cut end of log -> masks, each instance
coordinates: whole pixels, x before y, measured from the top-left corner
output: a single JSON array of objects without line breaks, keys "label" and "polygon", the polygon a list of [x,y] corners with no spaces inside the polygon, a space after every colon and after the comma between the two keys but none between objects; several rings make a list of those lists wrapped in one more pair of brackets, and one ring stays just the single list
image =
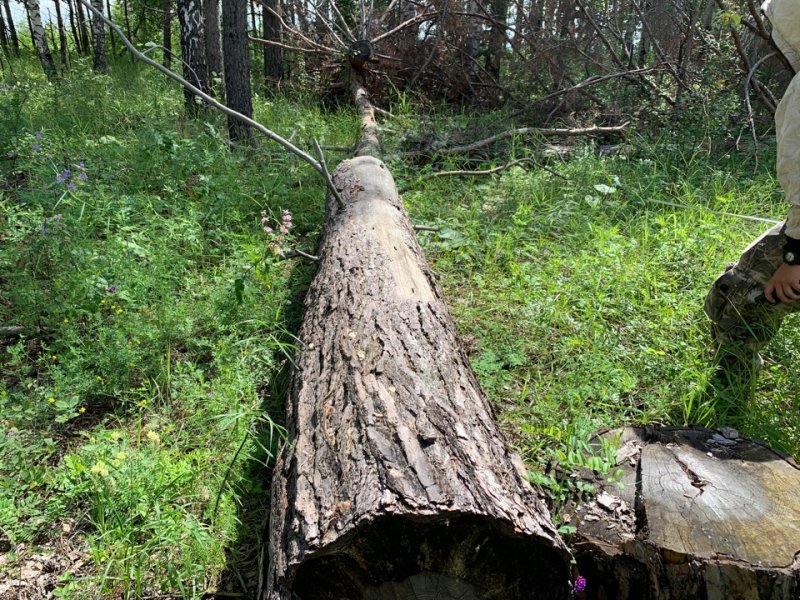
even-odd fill
[{"label": "cut end of log", "polygon": [[448,517],[439,514],[428,516],[384,516],[344,537],[333,547],[326,548],[323,555],[311,556],[298,568],[292,591],[301,600],[339,600],[345,599],[382,600],[413,600],[419,598],[475,600],[522,600],[534,597],[551,598],[567,598],[569,576],[563,552],[538,538],[521,536],[497,521],[478,515],[459,515]]},{"label": "cut end of log", "polygon": [[798,599],[800,595],[800,471],[794,460],[757,442],[742,438],[730,427],[715,431],[699,428],[628,428],[621,432],[622,449],[618,452],[624,486],[602,482],[600,492],[594,499],[577,508],[578,529],[573,545],[580,572],[590,581],[587,598],[699,600],[748,599]]}]

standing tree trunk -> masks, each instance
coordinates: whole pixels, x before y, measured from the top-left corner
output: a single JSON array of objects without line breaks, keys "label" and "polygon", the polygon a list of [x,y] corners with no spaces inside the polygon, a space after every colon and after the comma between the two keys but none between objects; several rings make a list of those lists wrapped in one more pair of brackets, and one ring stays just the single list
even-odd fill
[{"label": "standing tree trunk", "polygon": [[55,0],[54,4],[56,12],[58,32],[59,36],[59,52],[63,69],[69,71],[69,55],[67,35],[61,8],[61,0]]},{"label": "standing tree trunk", "polygon": [[[112,57],[116,54],[116,38],[109,30],[109,37]],[[109,18],[113,20],[112,8],[111,5],[110,0],[106,0],[106,4],[107,14]]]},{"label": "standing tree trunk", "polygon": [[[280,47],[267,44],[263,44],[263,51],[265,96],[278,89],[283,78],[283,53]],[[262,10],[263,39],[280,43],[281,39],[281,25],[279,20],[269,9],[277,12],[279,8],[279,0],[267,0]]]},{"label": "standing tree trunk", "polygon": [[9,55],[9,43],[8,36],[6,31],[5,20],[3,16],[2,11],[0,11],[0,46],[2,49],[3,53],[7,58]]},{"label": "standing tree trunk", "polygon": [[204,36],[206,59],[210,82],[212,88],[223,87],[216,84],[215,79],[221,79],[223,75],[223,63],[221,41],[220,21],[219,10],[219,0],[203,0]]},{"label": "standing tree trunk", "polygon": [[[204,36],[202,14],[200,0],[178,0],[177,6],[180,28],[180,36],[183,64],[183,77],[190,83],[205,93],[210,93],[205,55]],[[200,105],[196,96],[186,88],[184,88],[185,105],[187,113],[191,115],[197,115]]]},{"label": "standing tree trunk", "polygon": [[270,526],[270,564],[260,598],[270,600],[338,600],[342,598],[372,600],[431,598],[477,600],[567,599],[570,558],[550,522],[545,505],[528,484],[521,461],[508,448],[456,336],[455,327],[420,248],[389,171],[378,158],[375,116],[357,72],[350,77],[364,132],[355,158],[342,162],[332,178],[343,199],[342,206],[329,195],[319,250],[319,269],[305,301],[306,311],[299,334],[300,347],[288,397],[289,443],[283,448],[275,469]]},{"label": "standing tree trunk", "polygon": [[162,45],[163,49],[162,64],[169,69],[171,68],[172,52],[171,19],[172,19],[171,6],[171,0],[163,0],[162,5]]},{"label": "standing tree trunk", "polygon": [[46,39],[38,0],[25,0],[25,4],[31,29],[32,40],[46,76],[49,81],[55,81],[57,77],[57,71]]},{"label": "standing tree trunk", "polygon": [[78,32],[75,15],[76,15],[76,10],[73,3],[73,0],[66,0],[69,11],[69,20],[71,32],[77,53],[81,55],[84,51],[81,44],[81,40]]},{"label": "standing tree trunk", "polygon": [[[98,73],[107,73],[108,69],[107,64],[105,48],[105,27],[103,21],[96,16],[91,20],[92,28],[93,54],[94,58],[93,65],[94,71]],[[103,15],[104,6],[103,0],[91,0],[92,7],[99,13]]]},{"label": "standing tree trunk", "polygon": [[500,78],[501,62],[502,55],[506,39],[506,29],[502,26],[506,24],[508,14],[509,0],[491,0],[490,4],[493,21],[491,25],[486,56],[486,70],[498,83]]},{"label": "standing tree trunk", "polygon": [[[224,73],[227,106],[249,117],[252,116],[252,105],[250,75],[250,65],[248,49],[247,20],[247,0],[225,0],[223,4],[222,17]],[[233,118],[228,116],[227,122],[230,139],[235,142],[252,143],[252,134],[250,127]]]},{"label": "standing tree trunk", "polygon": [[75,0],[76,16],[78,31],[81,41],[82,53],[88,53],[90,48],[89,38],[87,30],[87,20],[83,6],[79,0]]},{"label": "standing tree trunk", "polygon": [[6,16],[6,20],[12,47],[13,47],[15,55],[19,55],[20,49],[16,28],[13,21],[13,17],[11,12],[9,0],[3,0],[3,3]]}]

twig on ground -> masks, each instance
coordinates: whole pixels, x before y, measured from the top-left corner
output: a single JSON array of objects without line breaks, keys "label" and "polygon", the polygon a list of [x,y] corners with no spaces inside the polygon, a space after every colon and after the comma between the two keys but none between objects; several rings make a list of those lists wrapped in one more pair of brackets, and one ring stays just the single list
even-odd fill
[{"label": "twig on ground", "polygon": [[278,255],[281,260],[287,260],[299,257],[302,257],[315,262],[319,262],[319,256],[314,255],[303,251],[298,249],[295,249],[284,252],[282,250]]}]

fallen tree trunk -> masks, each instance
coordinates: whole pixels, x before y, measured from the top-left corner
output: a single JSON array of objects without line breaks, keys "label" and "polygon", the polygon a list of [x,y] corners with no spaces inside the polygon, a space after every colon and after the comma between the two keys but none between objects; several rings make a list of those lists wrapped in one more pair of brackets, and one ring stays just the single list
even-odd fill
[{"label": "fallen tree trunk", "polygon": [[603,484],[597,497],[577,509],[577,533],[573,546],[580,571],[588,579],[586,598],[626,600],[712,600],[736,599],[787,600],[800,598],[800,470],[794,460],[756,442],[740,438],[736,431],[725,427],[716,432],[699,428],[629,428],[622,432],[623,447],[618,455],[624,471],[622,488],[614,484]]},{"label": "fallen tree trunk", "polygon": [[569,557],[552,524],[542,500],[528,484],[521,461],[508,448],[456,336],[452,320],[420,248],[389,171],[373,154],[378,149],[365,138],[377,140],[370,111],[361,110],[365,133],[357,157],[340,163],[332,178],[343,199],[342,206],[329,195],[319,251],[318,271],[306,299],[306,313],[298,336],[301,344],[287,402],[289,442],[278,459],[274,475],[269,544],[270,563],[262,587],[261,598],[314,600],[422,598],[496,599],[565,598],[569,595]]}]

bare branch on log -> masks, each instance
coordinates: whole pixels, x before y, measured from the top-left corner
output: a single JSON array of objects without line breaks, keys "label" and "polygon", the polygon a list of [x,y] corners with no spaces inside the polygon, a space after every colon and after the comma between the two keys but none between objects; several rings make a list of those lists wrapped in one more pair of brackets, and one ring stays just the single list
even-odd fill
[{"label": "bare branch on log", "polygon": [[336,197],[339,193],[333,185],[330,174],[322,161],[318,161],[283,137],[268,129],[260,123],[228,107],[190,83],[176,73],[153,60],[137,49],[116,24],[94,8],[88,0],[78,0],[98,18],[108,25],[119,37],[124,45],[136,59],[158,70],[171,79],[179,83],[210,105],[224,113],[241,121],[258,131],[304,161],[323,177],[331,193]]},{"label": "bare branch on log", "polygon": [[340,11],[337,4],[335,0],[330,0],[330,4],[334,11],[336,15],[339,19],[346,34],[350,41],[354,43],[357,39],[349,27],[346,20]]},{"label": "bare branch on log", "polygon": [[333,182],[325,160],[324,154],[319,144],[315,138],[313,142],[316,150],[318,154],[320,163],[322,168],[322,173],[328,188],[335,198],[340,208],[344,208],[344,204],[341,195]]},{"label": "bare branch on log", "polygon": [[332,55],[342,54],[343,52],[318,43],[312,40],[286,22],[281,15],[272,8],[268,6],[261,0],[255,0],[261,5],[263,9],[268,11],[279,20],[283,28],[290,33],[305,42],[311,47],[321,51],[326,52]]},{"label": "bare branch on log", "polygon": [[319,261],[319,256],[314,255],[310,254],[298,249],[295,249],[284,252],[282,250],[278,255],[281,260],[288,260],[293,258],[302,257],[311,260],[315,262]]}]

